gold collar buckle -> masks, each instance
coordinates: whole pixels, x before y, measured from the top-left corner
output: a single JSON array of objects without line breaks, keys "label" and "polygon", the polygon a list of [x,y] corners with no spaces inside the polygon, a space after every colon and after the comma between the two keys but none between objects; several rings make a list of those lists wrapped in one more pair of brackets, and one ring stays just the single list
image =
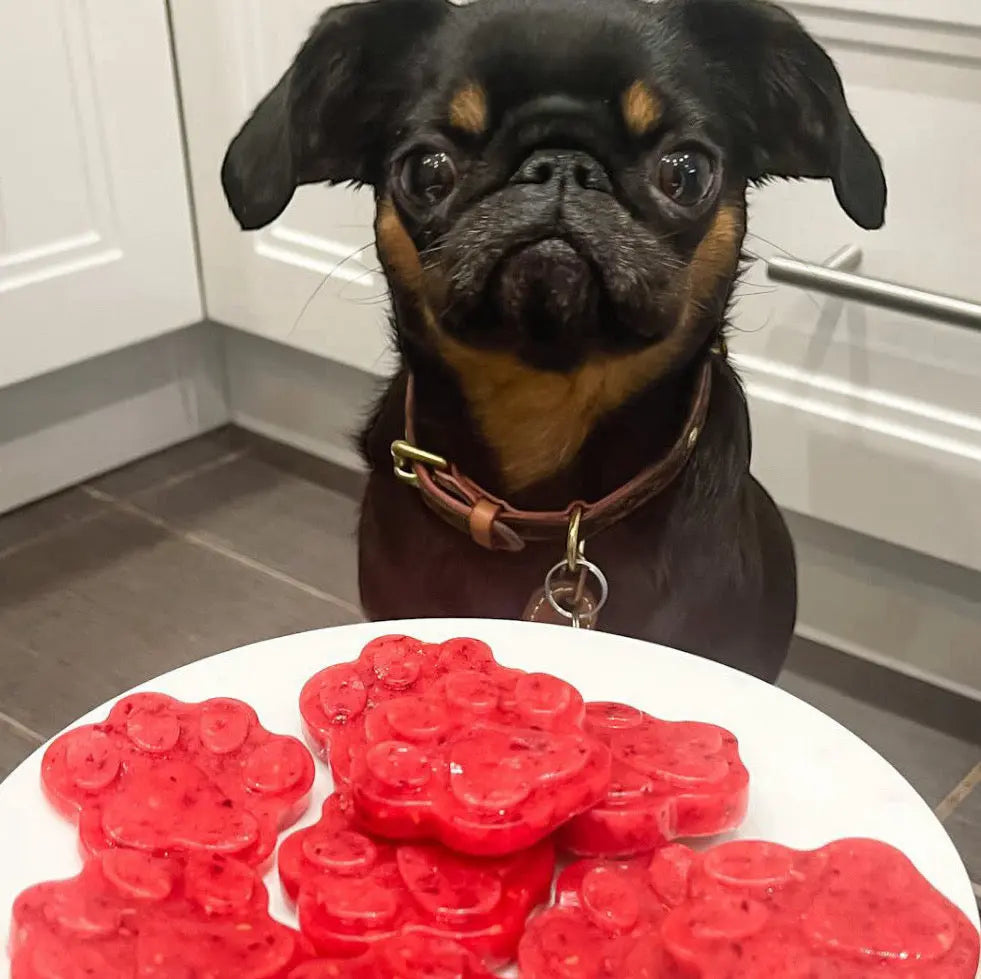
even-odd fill
[{"label": "gold collar buckle", "polygon": [[415,471],[415,465],[421,465],[440,471],[445,471],[449,469],[449,463],[442,457],[418,448],[405,440],[395,440],[391,446],[391,452],[395,476],[403,483],[416,487],[419,483],[419,478]]}]

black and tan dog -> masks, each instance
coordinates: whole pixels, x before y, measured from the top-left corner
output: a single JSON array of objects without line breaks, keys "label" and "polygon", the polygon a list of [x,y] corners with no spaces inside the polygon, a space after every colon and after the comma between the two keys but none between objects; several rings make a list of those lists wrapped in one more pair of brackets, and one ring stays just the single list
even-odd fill
[{"label": "black and tan dog", "polygon": [[[371,617],[460,616],[519,617],[550,567],[566,554],[570,522],[610,580],[610,598],[598,621],[602,629],[673,645],[773,680],[785,659],[796,613],[795,559],[788,533],[773,502],[749,474],[750,436],[745,397],[725,354],[726,313],[740,266],[748,187],[774,177],[830,178],[841,207],[863,228],[882,225],[887,190],[879,160],[851,114],[832,60],[786,11],[760,0],[481,0],[461,7],[438,0],[377,0],[332,8],[230,146],[223,172],[225,192],[242,227],[255,230],[279,216],[300,184],[324,181],[370,185],[377,196],[377,247],[390,284],[401,367],[362,437],[371,472],[360,529],[362,599]],[[402,445],[411,486],[393,474],[389,447],[408,433],[410,443],[440,457],[425,465]]]}]

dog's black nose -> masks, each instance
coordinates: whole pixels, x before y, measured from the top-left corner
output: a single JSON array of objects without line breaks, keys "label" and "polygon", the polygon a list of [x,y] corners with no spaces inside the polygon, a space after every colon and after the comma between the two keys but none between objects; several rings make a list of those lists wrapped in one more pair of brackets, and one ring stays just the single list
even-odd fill
[{"label": "dog's black nose", "polygon": [[530,155],[521,165],[512,178],[512,183],[545,185],[555,182],[563,186],[573,185],[583,189],[592,190],[608,193],[612,192],[612,183],[604,167],[588,153],[568,150],[538,150]]}]

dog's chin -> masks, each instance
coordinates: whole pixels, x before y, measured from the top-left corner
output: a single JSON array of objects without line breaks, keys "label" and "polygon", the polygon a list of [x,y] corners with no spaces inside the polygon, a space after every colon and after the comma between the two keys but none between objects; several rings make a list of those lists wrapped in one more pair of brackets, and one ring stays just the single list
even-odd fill
[{"label": "dog's chin", "polygon": [[479,349],[511,352],[526,365],[545,371],[569,372],[595,358],[633,353],[659,342],[669,333],[675,318],[669,295],[652,298],[651,271],[638,272],[627,262],[609,267],[603,263],[603,249],[595,243],[553,236],[522,243],[508,250],[480,276],[476,276],[456,295],[450,294],[448,306],[452,313],[443,319],[443,328],[462,343]]},{"label": "dog's chin", "polygon": [[572,366],[582,357],[594,339],[603,319],[604,296],[601,277],[587,259],[568,242],[553,237],[516,250],[503,260],[491,286],[491,298],[506,333],[518,346],[522,359],[542,368],[561,369]]}]

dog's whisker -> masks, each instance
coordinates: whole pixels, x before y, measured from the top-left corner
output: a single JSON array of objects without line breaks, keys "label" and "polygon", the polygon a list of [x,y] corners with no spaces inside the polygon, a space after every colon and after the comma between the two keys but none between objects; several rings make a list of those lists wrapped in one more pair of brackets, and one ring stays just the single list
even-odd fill
[{"label": "dog's whisker", "polygon": [[[755,239],[769,246],[787,258],[799,259],[799,256],[782,246],[754,232],[747,231],[746,237]],[[755,257],[765,261],[760,255]]]},{"label": "dog's whisker", "polygon": [[731,322],[727,325],[732,332],[747,335],[755,335],[764,332],[769,326],[775,314],[772,310],[762,323],[751,328],[739,326]]},{"label": "dog's whisker", "polygon": [[292,325],[288,334],[290,337],[295,332],[313,302],[327,284],[342,267],[375,244],[374,239],[349,254],[340,261],[324,276],[315,289],[303,305]]},{"label": "dog's whisker", "polygon": [[367,268],[356,276],[346,281],[339,291],[339,295],[343,298],[346,290],[349,286],[357,286],[362,285],[370,281],[375,276],[382,274],[380,269],[375,269]]},{"label": "dog's whisker", "polygon": [[[752,237],[756,238],[780,252],[785,256],[794,259],[799,258],[795,254],[771,241],[753,233],[747,232],[747,237]],[[742,251],[748,256],[765,265],[768,262],[766,257],[749,249],[744,246]],[[816,308],[820,309],[821,303],[813,293],[803,290],[803,293]],[[779,290],[775,285],[769,292],[775,292]],[[737,294],[748,295],[745,293],[741,293],[737,292]]]},{"label": "dog's whisker", "polygon": [[346,299],[345,301],[349,302],[354,305],[363,306],[372,306],[381,305],[387,303],[389,299],[388,293],[382,295],[371,297],[365,297],[357,299]]}]

